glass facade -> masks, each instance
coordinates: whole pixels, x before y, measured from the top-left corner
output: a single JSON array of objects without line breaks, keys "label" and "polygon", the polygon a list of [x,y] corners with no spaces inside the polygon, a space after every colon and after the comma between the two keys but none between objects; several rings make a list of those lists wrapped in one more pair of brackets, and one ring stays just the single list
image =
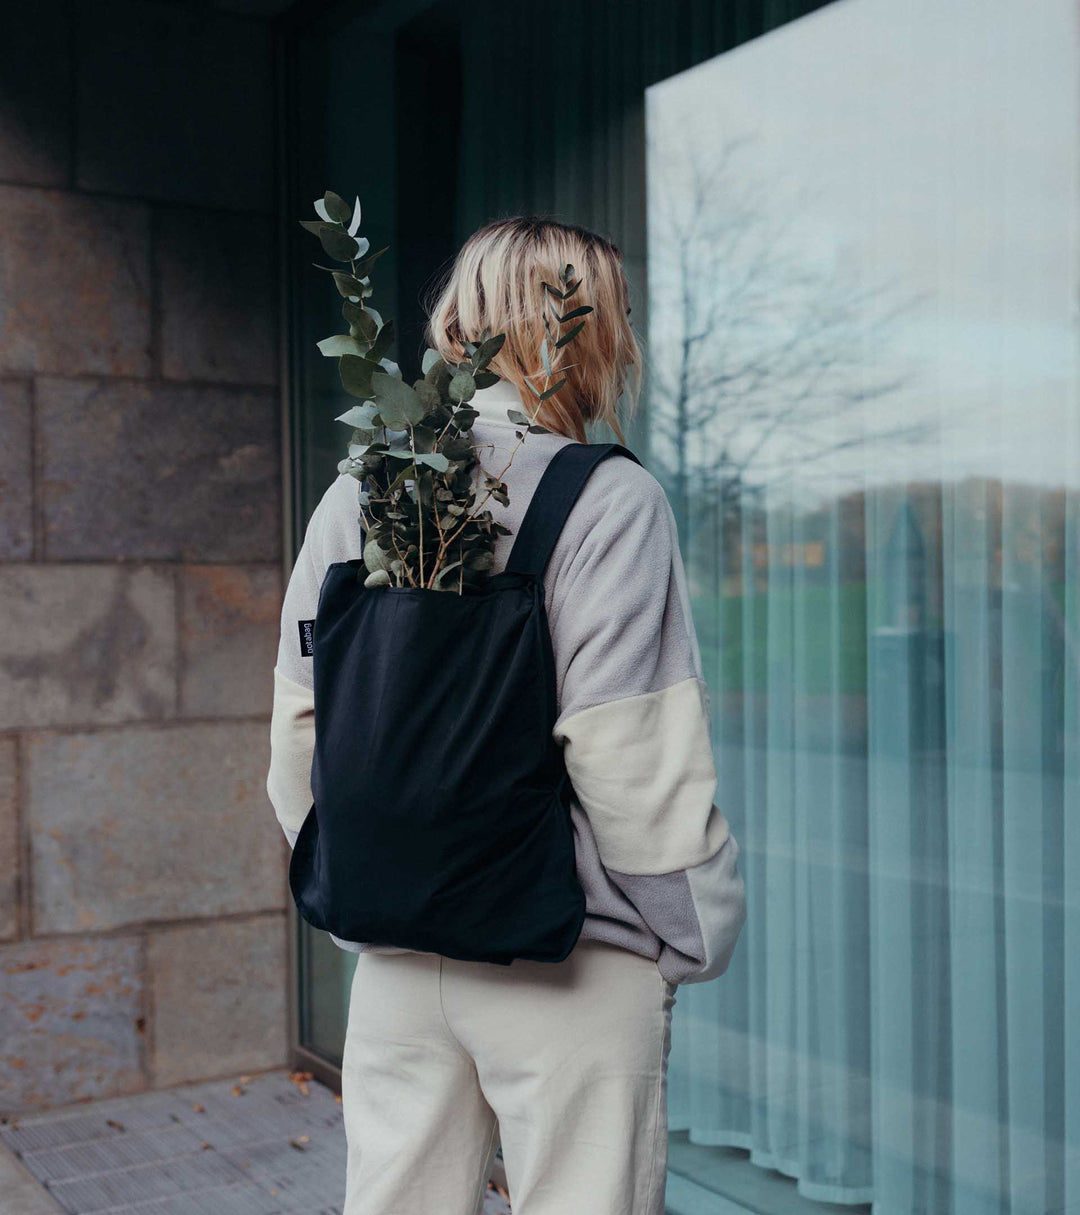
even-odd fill
[{"label": "glass facade", "polygon": [[[1080,1211],[1080,417],[1077,354],[1080,20],[1073,0],[838,1],[827,5],[593,3],[382,5],[375,19],[347,5],[294,40],[291,58],[291,310],[297,531],[334,472],[344,435],[335,366],[313,344],[339,328],[335,299],[317,270],[318,244],[296,225],[326,188],[361,199],[373,248],[391,244],[375,275],[375,305],[403,326],[396,357],[408,377],[420,363],[419,290],[470,231],[493,214],[535,210],[603,229],[622,245],[649,362],[642,410],[628,440],[666,487],[678,521],[711,703],[720,803],[741,843],[749,920],[725,977],[678,989],[669,1076],[671,1212],[866,1210],[881,1214]],[[300,925],[301,1045],[331,1064],[340,1058],[352,958]]]}]

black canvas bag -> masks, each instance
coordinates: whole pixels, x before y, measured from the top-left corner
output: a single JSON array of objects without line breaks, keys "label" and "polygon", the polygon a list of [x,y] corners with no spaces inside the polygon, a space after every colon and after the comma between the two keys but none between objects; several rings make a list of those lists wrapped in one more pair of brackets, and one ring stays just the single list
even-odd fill
[{"label": "black canvas bag", "polygon": [[313,641],[315,744],[311,773],[313,802],[296,839],[289,867],[290,890],[302,918],[342,939],[402,946],[459,959],[509,964],[516,958],[558,962],[567,956],[578,939],[585,913],[585,896],[578,879],[562,749],[551,736],[557,713],[554,658],[544,603],[543,574],[563,524],[594,466],[613,453],[638,458],[618,443],[564,444],[549,461],[520,524],[505,569],[469,593],[408,587],[364,588],[359,558],[329,565],[320,589]]}]

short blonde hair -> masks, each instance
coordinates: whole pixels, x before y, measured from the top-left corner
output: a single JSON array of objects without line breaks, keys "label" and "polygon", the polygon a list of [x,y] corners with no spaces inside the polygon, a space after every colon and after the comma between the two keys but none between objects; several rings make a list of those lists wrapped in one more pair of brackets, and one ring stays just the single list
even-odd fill
[{"label": "short blonde hair", "polygon": [[[537,392],[544,390],[546,377],[541,358],[545,309],[555,340],[583,319],[584,327],[565,347],[550,350],[554,383],[565,376],[566,385],[542,403],[535,419],[552,430],[585,443],[585,423],[605,422],[624,444],[617,405],[625,390],[630,392],[623,419],[629,419],[637,405],[643,372],[643,355],[629,320],[629,289],[622,267],[622,251],[612,241],[587,229],[540,216],[517,216],[498,219],[478,229],[463,245],[448,272],[430,294],[424,340],[450,366],[468,358],[463,341],[478,341],[482,332],[507,335],[501,349],[489,365],[491,370],[517,387],[532,414],[537,410]],[[573,296],[564,303],[545,289],[544,282],[561,291],[560,273],[567,262],[573,266],[573,280],[582,280]],[[562,324],[557,317],[588,303],[594,311]]]}]

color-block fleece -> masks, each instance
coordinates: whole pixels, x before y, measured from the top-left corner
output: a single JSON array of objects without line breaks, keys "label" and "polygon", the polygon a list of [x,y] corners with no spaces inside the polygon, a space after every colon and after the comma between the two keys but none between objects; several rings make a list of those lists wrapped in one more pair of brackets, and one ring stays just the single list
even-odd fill
[{"label": "color-block fleece", "polygon": [[[607,940],[654,959],[663,976],[676,984],[705,981],[726,971],[746,915],[745,883],[737,866],[739,846],[716,802],[717,779],[710,743],[709,706],[673,513],[660,483],[647,469],[618,454],[595,467],[568,516],[545,573],[545,599],[555,658],[558,714],[552,733],[561,744],[572,786],[571,805],[578,873],[587,900],[581,937]],[[329,564],[362,556],[357,479],[344,472],[329,486],[311,516],[284,596],[271,725],[271,758],[266,787],[277,818],[291,846],[313,802],[310,779],[314,740],[312,658],[301,655],[298,621],[315,618],[322,579]],[[496,539],[494,573],[503,570],[529,500],[550,457],[570,439],[555,434],[527,434],[505,475],[510,507],[489,498],[485,504],[514,534]],[[477,393],[471,403],[480,412],[472,430],[483,468],[500,472],[517,440],[505,410],[523,406],[514,386],[501,381]],[[356,952],[411,953],[397,946],[332,938],[341,948]]]}]

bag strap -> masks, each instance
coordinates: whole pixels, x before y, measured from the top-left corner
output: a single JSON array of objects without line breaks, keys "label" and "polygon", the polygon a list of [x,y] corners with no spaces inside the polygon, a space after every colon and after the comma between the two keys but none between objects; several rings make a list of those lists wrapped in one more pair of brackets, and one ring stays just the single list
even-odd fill
[{"label": "bag strap", "polygon": [[534,574],[542,578],[558,537],[569,513],[594,467],[604,459],[614,454],[621,454],[640,464],[640,460],[627,448],[615,442],[599,443],[584,443],[572,442],[562,446],[549,461],[534,492],[520,525],[505,568],[509,572]]}]

